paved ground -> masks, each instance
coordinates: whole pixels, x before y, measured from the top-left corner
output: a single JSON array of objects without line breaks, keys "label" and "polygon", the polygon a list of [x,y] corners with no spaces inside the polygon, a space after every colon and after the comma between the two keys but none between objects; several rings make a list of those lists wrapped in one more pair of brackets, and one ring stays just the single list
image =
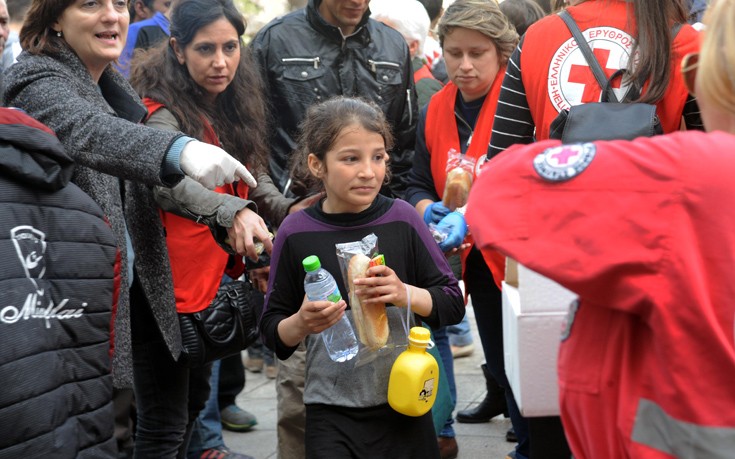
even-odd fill
[{"label": "paved ground", "polygon": [[[246,386],[243,392],[237,398],[238,405],[256,415],[259,423],[252,431],[245,433],[236,433],[225,431],[225,442],[232,450],[248,454],[258,459],[267,459],[276,458],[276,396],[274,380],[269,380],[261,373],[252,373],[248,372]],[[504,436],[510,425],[510,421],[500,416],[485,424],[463,424],[455,423],[460,459],[503,459],[515,444],[506,442]],[[485,383],[479,365],[484,361],[474,323],[472,307],[468,308],[475,338],[475,352],[469,357],[455,360],[455,376],[457,381],[458,399],[457,409],[464,409],[477,403],[485,397]]]}]

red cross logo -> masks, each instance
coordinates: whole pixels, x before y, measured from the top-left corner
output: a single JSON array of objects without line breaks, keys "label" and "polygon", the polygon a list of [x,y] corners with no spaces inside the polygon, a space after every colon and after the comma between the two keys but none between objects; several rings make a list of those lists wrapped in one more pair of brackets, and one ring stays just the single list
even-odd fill
[{"label": "red cross logo", "polygon": [[561,150],[550,155],[550,159],[556,160],[557,166],[563,166],[568,165],[571,159],[576,157],[580,153],[576,150],[571,148],[562,148]]},{"label": "red cross logo", "polygon": [[596,154],[596,146],[592,143],[578,144],[564,145],[548,148],[536,156],[533,161],[533,167],[540,177],[551,182],[560,182],[569,180],[580,174],[590,165]]},{"label": "red cross logo", "polygon": [[[581,103],[597,102],[601,91],[599,85],[587,63],[580,65],[575,64],[571,66],[568,81],[574,83],[584,84],[584,91],[582,96]],[[596,60],[601,63],[603,70],[608,78],[619,69],[608,68],[607,66],[610,50],[598,48],[593,50]],[[612,83],[612,87],[617,89],[620,88],[620,81]]]}]

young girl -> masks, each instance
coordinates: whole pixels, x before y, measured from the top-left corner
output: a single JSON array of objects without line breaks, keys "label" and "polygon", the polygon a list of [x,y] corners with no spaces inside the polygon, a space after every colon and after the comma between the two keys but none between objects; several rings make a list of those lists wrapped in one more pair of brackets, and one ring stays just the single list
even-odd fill
[{"label": "young girl", "polygon": [[[335,245],[360,240],[373,232],[377,237],[379,249],[385,255],[386,265],[369,268],[367,278],[355,280],[356,292],[362,303],[385,302],[390,323],[404,312],[410,298],[411,310],[432,327],[454,324],[462,319],[464,312],[462,294],[445,258],[421,219],[409,204],[377,194],[386,179],[388,155],[392,140],[388,124],[378,106],[358,99],[338,97],[312,107],[302,125],[301,146],[299,162],[302,174],[316,180],[326,192],[326,197],[314,206],[289,216],[281,226],[273,249],[271,273],[261,327],[266,343],[280,359],[287,359],[305,338],[307,346],[307,363],[304,402],[306,409],[306,458],[438,458],[439,454],[431,414],[410,418],[393,411],[387,403],[387,387],[391,366],[402,349],[383,350],[378,358],[368,364],[356,366],[354,361],[339,363],[330,360],[319,333],[333,325],[345,313],[351,320],[352,314],[344,300],[337,302],[305,300],[303,258],[317,254],[323,267],[334,275],[344,299],[348,292],[341,275]],[[391,326],[391,336],[406,335],[401,327]]]}]

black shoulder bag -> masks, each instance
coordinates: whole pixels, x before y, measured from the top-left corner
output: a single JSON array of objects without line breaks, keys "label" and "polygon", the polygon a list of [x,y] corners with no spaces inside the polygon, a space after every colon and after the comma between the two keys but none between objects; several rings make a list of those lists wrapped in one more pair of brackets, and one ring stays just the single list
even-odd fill
[{"label": "black shoulder bag", "polygon": [[242,281],[236,280],[220,286],[214,299],[206,309],[195,313],[178,313],[181,331],[183,351],[179,362],[190,368],[199,367],[205,364],[240,352],[255,342],[258,337],[258,318],[263,307],[264,296],[252,286],[248,280]]},{"label": "black shoulder bag", "polygon": [[[622,101],[618,101],[612,89],[611,83],[618,77],[622,78],[627,70],[621,69],[617,71],[608,79],[574,20],[566,10],[559,13],[572,34],[602,90],[601,102],[576,105],[567,110],[562,110],[551,124],[549,137],[553,139],[559,139],[566,143],[575,143],[602,140],[631,140],[641,136],[649,137],[664,133],[656,112],[656,106],[651,104],[625,102],[638,98],[639,89],[643,87],[644,81],[638,82],[638,88],[631,88]],[[676,36],[681,25],[677,23],[672,36]]]}]

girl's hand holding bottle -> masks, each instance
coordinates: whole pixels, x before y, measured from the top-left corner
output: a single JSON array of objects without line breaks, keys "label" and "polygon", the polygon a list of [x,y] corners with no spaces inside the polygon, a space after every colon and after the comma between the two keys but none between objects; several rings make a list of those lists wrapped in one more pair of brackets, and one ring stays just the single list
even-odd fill
[{"label": "girl's hand holding bottle", "polygon": [[314,334],[319,333],[335,324],[342,316],[347,306],[345,300],[340,300],[335,303],[327,300],[315,301],[311,301],[305,298],[297,314],[305,330],[308,330],[308,334]]},{"label": "girl's hand holding bottle", "polygon": [[279,336],[284,344],[288,346],[295,346],[304,339],[307,335],[320,333],[338,322],[341,318],[347,306],[346,302],[342,299],[335,303],[326,300],[320,301],[310,301],[305,296],[301,306],[297,312],[288,318],[281,321],[278,326],[278,330]]}]

